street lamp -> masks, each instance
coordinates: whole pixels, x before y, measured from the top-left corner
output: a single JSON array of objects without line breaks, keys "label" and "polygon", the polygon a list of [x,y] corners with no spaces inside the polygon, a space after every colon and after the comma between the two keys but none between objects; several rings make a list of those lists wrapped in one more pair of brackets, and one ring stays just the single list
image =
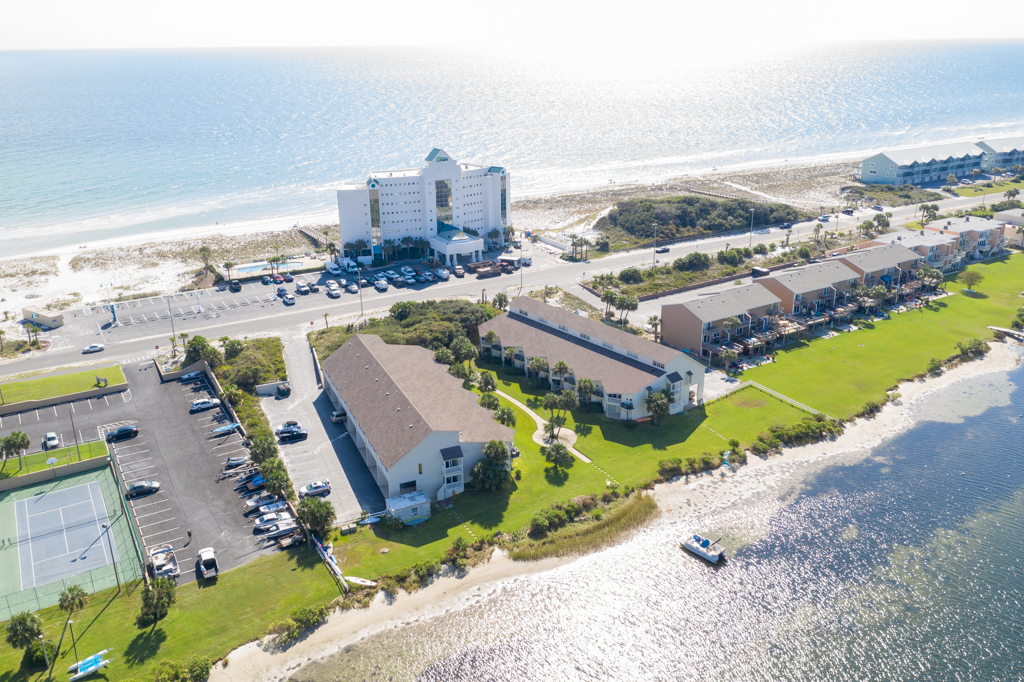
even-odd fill
[{"label": "street lamp", "polygon": [[114,567],[115,575],[118,587],[118,592],[121,592],[121,585],[117,568],[117,563],[114,557],[112,546],[109,534],[109,524],[103,523],[102,527],[105,533],[110,551],[111,559]]},{"label": "street lamp", "polygon": [[75,653],[75,661],[79,660],[77,652],[77,644],[73,630],[73,625],[74,621],[69,619],[68,624],[71,633],[73,642],[73,646]]},{"label": "street lamp", "polygon": [[51,668],[48,658],[48,654],[46,650],[44,639],[44,635],[40,633],[39,637],[41,644],[41,648],[42,648],[47,669]]},{"label": "street lamp", "polygon": [[[170,306],[170,299],[164,296],[167,306],[172,329],[172,338],[176,338],[176,335],[173,320],[173,315]],[[172,350],[177,347],[172,341]]]},{"label": "street lamp", "polygon": [[652,269],[656,269],[657,257],[657,228],[658,226],[656,222],[653,223],[654,231],[654,252],[652,260]]}]

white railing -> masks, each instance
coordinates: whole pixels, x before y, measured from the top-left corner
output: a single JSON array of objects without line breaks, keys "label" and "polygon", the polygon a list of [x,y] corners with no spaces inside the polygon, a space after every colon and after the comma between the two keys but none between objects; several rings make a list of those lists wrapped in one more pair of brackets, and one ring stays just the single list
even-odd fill
[{"label": "white railing", "polygon": [[827,417],[832,418],[826,414],[812,408],[760,384],[753,381],[746,381],[730,388],[723,393],[716,396],[707,401],[703,404],[708,404],[720,400],[737,391],[750,387],[760,390],[799,409],[806,411],[812,414],[822,414]]}]

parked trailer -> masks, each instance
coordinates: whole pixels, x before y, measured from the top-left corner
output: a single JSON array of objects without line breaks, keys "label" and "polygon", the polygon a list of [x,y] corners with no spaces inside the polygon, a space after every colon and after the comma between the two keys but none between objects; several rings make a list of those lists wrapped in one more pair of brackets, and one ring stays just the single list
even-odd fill
[{"label": "parked trailer", "polygon": [[501,270],[497,267],[478,268],[476,272],[478,278],[485,278],[490,277],[497,276],[501,274]]},{"label": "parked trailer", "polygon": [[487,261],[483,261],[471,263],[467,264],[466,269],[470,274],[476,273],[480,269],[493,267],[495,264],[488,260]]}]

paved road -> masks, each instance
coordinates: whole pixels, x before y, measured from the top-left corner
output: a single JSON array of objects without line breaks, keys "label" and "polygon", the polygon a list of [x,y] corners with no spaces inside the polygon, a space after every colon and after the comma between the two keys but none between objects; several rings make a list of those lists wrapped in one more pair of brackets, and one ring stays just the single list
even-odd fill
[{"label": "paved road", "polygon": [[[122,304],[117,316],[123,325],[113,328],[106,312],[96,309],[67,311],[65,326],[43,336],[53,342],[50,350],[34,358],[1,364],[0,372],[7,374],[91,361],[128,362],[155,356],[157,345],[165,351],[172,333],[202,334],[209,337],[299,333],[324,322],[323,315],[356,317],[387,309],[398,300],[426,300],[440,297],[493,295],[502,290],[513,296],[523,286],[556,285],[580,294],[579,282],[596,274],[619,271],[630,266],[651,266],[652,249],[617,253],[586,263],[566,263],[538,248],[533,249],[533,265],[514,274],[479,280],[471,276],[380,293],[372,288],[363,288],[360,295],[346,293],[339,299],[331,299],[323,292],[297,297],[294,306],[285,306],[274,294],[276,287],[248,283],[240,293],[212,289]],[[693,251],[716,252],[728,244],[733,246],[785,241],[785,229],[757,230],[750,236],[736,235],[672,244],[669,254],[659,254],[659,261],[667,263]],[[863,209],[853,217],[843,216],[827,224],[830,230],[849,228],[878,213]],[[942,212],[980,205],[979,198],[957,198],[938,202]],[[915,206],[891,209],[894,227],[915,219]],[[106,344],[105,352],[87,356],[80,354],[85,345],[100,341]],[[811,233],[816,220],[793,226],[793,238]],[[299,275],[299,281],[326,280],[327,276]],[[989,203],[1003,199],[1001,194],[986,197]]]}]

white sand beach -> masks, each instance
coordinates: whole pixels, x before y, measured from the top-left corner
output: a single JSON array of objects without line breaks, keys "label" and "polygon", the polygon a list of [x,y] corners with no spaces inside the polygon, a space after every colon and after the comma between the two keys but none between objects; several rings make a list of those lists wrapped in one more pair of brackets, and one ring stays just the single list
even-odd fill
[{"label": "white sand beach", "polygon": [[[1006,372],[1016,367],[1023,358],[1018,344],[996,343],[983,359],[960,365],[935,378],[900,384],[900,400],[886,405],[874,419],[859,419],[847,425],[844,435],[831,441],[789,449],[778,455],[762,458],[750,456],[748,464],[734,470],[720,469],[657,486],[653,494],[668,518],[695,517],[731,507],[760,493],[776,489],[795,465],[815,462],[822,464],[866,457],[874,447],[914,426],[914,411],[924,398],[951,388],[968,392],[983,375]],[[390,601],[381,593],[369,608],[334,612],[325,624],[288,648],[264,647],[261,642],[252,642],[228,654],[228,665],[217,664],[210,675],[211,682],[260,682],[284,679],[308,662],[330,655],[374,633],[447,613],[480,602],[499,582],[558,568],[572,559],[553,559],[537,562],[514,562],[498,551],[491,560],[459,576],[447,575],[438,578],[426,587],[411,594],[403,592]],[[986,395],[984,400],[964,401],[949,391],[955,414],[936,414],[935,418],[959,418],[979,413],[1006,397]]]}]

